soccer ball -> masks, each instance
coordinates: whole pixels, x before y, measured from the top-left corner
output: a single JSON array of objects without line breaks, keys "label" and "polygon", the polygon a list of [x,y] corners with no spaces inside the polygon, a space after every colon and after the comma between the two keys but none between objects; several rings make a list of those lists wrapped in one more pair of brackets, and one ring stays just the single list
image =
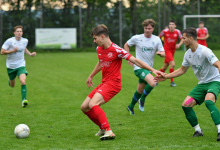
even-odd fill
[{"label": "soccer ball", "polygon": [[14,135],[15,134],[17,138],[27,138],[29,136],[30,130],[28,126],[24,124],[20,124],[16,126],[14,131]]}]

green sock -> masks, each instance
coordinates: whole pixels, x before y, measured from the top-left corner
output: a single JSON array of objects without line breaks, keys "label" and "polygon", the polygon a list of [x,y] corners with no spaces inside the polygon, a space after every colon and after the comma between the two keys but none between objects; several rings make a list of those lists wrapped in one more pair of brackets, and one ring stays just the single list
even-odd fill
[{"label": "green sock", "polygon": [[21,85],[21,90],[22,98],[22,102],[25,98],[26,101],[26,96],[27,90],[26,85]]},{"label": "green sock", "polygon": [[211,114],[212,120],[214,121],[215,125],[216,125],[220,124],[220,116],[219,111],[215,105],[214,102],[210,100],[206,100],[205,103],[206,107],[207,107]]},{"label": "green sock", "polygon": [[182,106],[183,111],[185,112],[186,118],[193,128],[194,127],[198,124],[198,121],[195,113],[193,109],[191,108],[193,107],[186,107]]},{"label": "green sock", "polygon": [[131,109],[133,109],[135,105],[141,96],[141,94],[136,91],[133,96],[132,100],[129,106],[130,106]]},{"label": "green sock", "polygon": [[141,94],[141,99],[140,100],[144,102],[145,102],[145,99],[146,97],[151,91],[154,87],[151,87],[148,83],[145,87],[145,88],[142,95]]}]

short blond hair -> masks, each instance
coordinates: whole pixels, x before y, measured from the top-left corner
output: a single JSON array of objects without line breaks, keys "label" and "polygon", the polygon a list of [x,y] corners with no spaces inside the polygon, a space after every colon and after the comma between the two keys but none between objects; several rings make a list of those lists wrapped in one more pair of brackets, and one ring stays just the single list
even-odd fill
[{"label": "short blond hair", "polygon": [[142,24],[144,26],[152,25],[150,26],[155,27],[155,21],[152,19],[147,19],[143,21]]},{"label": "short blond hair", "polygon": [[14,32],[19,28],[21,28],[23,32],[23,28],[20,24],[19,26],[14,27]]},{"label": "short blond hair", "polygon": [[107,37],[109,37],[109,32],[107,26],[103,24],[101,24],[92,29],[91,34],[91,36],[100,36],[102,34],[106,36]]}]

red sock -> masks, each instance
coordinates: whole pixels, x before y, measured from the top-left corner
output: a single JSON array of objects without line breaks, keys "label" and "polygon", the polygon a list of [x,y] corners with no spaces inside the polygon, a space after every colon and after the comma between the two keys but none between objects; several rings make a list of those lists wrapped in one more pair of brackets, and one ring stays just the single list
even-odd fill
[{"label": "red sock", "polygon": [[101,128],[101,124],[96,116],[92,110],[90,110],[86,112],[83,113],[88,116],[88,118],[94,122],[94,123],[100,127],[100,129],[102,129],[104,128]]},{"label": "red sock", "polygon": [[91,108],[91,109],[94,113],[98,119],[100,123],[102,128],[106,130],[104,131],[107,131],[111,130],[110,127],[110,126],[107,119],[105,112],[98,106],[100,105],[96,105]]},{"label": "red sock", "polygon": [[161,68],[160,71],[162,72],[166,72]]},{"label": "red sock", "polygon": [[[175,69],[170,69],[170,73],[172,73],[174,70]],[[174,82],[173,78],[171,78],[171,82]]]}]

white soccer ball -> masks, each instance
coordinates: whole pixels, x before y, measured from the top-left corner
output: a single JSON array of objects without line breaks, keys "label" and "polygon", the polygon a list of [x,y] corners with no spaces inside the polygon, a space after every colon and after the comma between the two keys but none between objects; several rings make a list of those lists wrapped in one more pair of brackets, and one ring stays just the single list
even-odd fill
[{"label": "white soccer ball", "polygon": [[14,131],[14,135],[15,134],[17,138],[27,138],[29,136],[30,130],[28,126],[24,124],[20,124],[16,126]]}]

